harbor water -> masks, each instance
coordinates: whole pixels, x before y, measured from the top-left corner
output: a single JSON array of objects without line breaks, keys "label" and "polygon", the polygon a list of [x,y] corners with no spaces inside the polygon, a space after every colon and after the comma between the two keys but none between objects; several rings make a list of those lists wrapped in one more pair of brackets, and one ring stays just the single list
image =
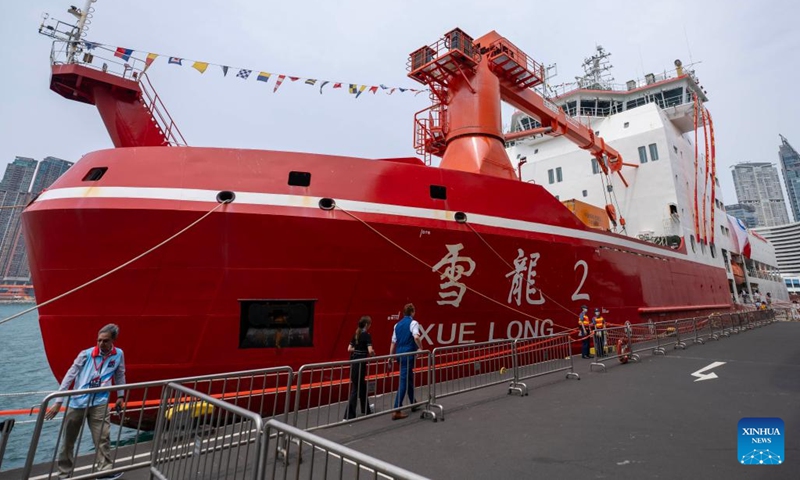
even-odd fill
[{"label": "harbor water", "polygon": [[[59,382],[52,373],[47,362],[41,337],[37,313],[33,311],[23,316],[0,325],[0,410],[30,409],[37,406],[47,394],[42,392],[51,392],[58,388]],[[10,436],[2,464],[2,472],[23,466],[30,446],[31,438],[37,416],[17,415],[15,416],[0,416],[0,421],[13,418],[16,422]],[[45,423],[39,443],[36,459],[37,463],[53,460],[55,443],[58,436],[61,415],[56,420]],[[15,304],[11,305],[0,305],[0,319],[6,318],[32,306],[27,304]],[[75,353],[94,345],[94,338],[88,337],[84,345],[75,345]],[[87,431],[81,445],[93,445],[90,436]],[[133,435],[123,433],[122,440],[129,440]],[[116,427],[112,426],[112,442],[116,437]],[[26,395],[15,395],[24,392],[39,392]]]}]

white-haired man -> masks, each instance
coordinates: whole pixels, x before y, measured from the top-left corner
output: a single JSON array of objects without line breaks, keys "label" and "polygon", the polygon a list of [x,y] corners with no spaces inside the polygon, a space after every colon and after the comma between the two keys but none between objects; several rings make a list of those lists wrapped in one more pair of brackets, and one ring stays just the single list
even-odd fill
[{"label": "white-haired man", "polygon": [[[108,406],[110,393],[106,392],[69,396],[68,407],[64,417],[63,437],[57,463],[60,478],[68,478],[73,473],[74,463],[74,445],[85,417],[95,445],[95,470],[101,472],[112,469],[110,450],[110,412]],[[113,345],[119,335],[119,327],[114,324],[108,324],[98,331],[97,345],[80,352],[62,381],[58,391],[68,391],[72,385],[74,390],[78,390],[108,386],[125,384],[125,365],[123,351]],[[48,420],[54,418],[61,408],[62,398],[60,396],[46,414]],[[118,411],[123,406],[124,390],[118,390],[115,407]],[[101,477],[99,479],[115,479],[121,477],[122,472]]]}]

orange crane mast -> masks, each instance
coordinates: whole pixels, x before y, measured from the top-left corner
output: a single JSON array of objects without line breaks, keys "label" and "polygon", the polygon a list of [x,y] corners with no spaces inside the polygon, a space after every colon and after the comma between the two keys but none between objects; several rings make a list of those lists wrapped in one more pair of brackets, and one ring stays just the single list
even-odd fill
[{"label": "orange crane mast", "polygon": [[433,102],[432,106],[417,113],[415,120],[415,145],[417,152],[429,160],[431,155],[442,157],[441,168],[473,172],[513,179],[519,178],[505,150],[506,137],[502,131],[501,106],[502,100],[540,121],[542,128],[527,133],[543,133],[554,136],[563,135],[596,158],[604,174],[617,173],[625,185],[629,185],[621,174],[622,165],[637,166],[623,163],[621,155],[588,127],[567,116],[563,110],[538,94],[533,88],[544,81],[544,67],[523,52],[512,43],[494,31],[474,40],[457,27],[435,43],[414,51],[409,58],[409,77],[429,86]]}]

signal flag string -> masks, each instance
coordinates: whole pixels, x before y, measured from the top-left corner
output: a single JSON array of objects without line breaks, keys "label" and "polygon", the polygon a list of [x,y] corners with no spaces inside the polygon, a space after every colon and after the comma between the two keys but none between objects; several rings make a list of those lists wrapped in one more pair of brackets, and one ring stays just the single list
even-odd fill
[{"label": "signal flag string", "polygon": [[[357,99],[365,90],[375,95],[379,89],[390,95],[397,91],[403,93],[408,91],[414,93],[414,96],[431,90],[426,88],[422,89],[402,87],[391,87],[383,84],[373,85],[322,80],[285,74],[278,74],[247,67],[235,67],[227,65],[187,59],[182,57],[170,56],[122,47],[116,47],[102,43],[86,41],[81,41],[87,51],[102,50],[110,53],[128,63],[131,59],[144,64],[141,72],[146,72],[159,57],[167,58],[167,64],[180,66],[189,65],[201,74],[205,74],[209,66],[219,67],[223,77],[227,77],[230,70],[231,76],[244,80],[254,78],[259,82],[268,83],[272,77],[276,77],[273,89],[274,94],[287,78],[292,82],[302,80],[304,84],[312,86],[319,85],[319,93],[323,94],[323,88],[328,85],[333,89],[346,89],[349,94],[353,94]],[[146,53],[146,57],[142,59],[134,56],[134,52]],[[131,66],[125,63],[126,69]]]},{"label": "signal flag string", "polygon": [[212,209],[196,220],[181,230],[165,240],[141,254],[103,274],[83,284],[57,296],[6,318],[0,320],[0,325],[19,317],[39,308],[47,305],[76,292],[116,272],[155,251],[184,233],[196,225],[223,206],[231,202],[229,199],[221,202]]}]

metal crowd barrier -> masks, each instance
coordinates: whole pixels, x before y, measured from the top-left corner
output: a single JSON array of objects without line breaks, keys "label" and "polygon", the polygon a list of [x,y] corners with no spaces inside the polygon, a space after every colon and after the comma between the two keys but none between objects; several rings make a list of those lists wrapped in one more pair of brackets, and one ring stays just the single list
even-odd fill
[{"label": "metal crowd barrier", "polygon": [[[430,390],[432,383],[430,368],[430,353],[427,349],[414,352],[349,361],[329,362],[304,365],[297,371],[294,392],[293,426],[309,431],[334,426],[344,421],[359,420],[366,417],[409,408],[417,409],[430,403]],[[373,413],[347,420],[348,402],[351,391],[351,371],[355,368],[366,368],[368,404]],[[400,386],[401,363],[413,362],[412,373],[406,386],[407,391],[413,385],[415,403],[394,408],[394,401]],[[436,416],[426,408],[425,414]],[[356,406],[360,410],[359,401]]]},{"label": "metal crowd barrier", "polygon": [[172,382],[164,388],[153,445],[150,469],[151,476],[163,480],[210,478],[243,479],[263,479],[264,444],[262,416],[230,403]]},{"label": "metal crowd barrier", "polygon": [[[264,438],[267,443],[263,460],[266,478],[323,479],[331,478],[342,479],[356,479],[363,478],[409,480],[425,480],[425,478],[399,467],[369,456],[329,440],[273,419],[264,424]],[[303,462],[297,462],[290,466],[280,461],[284,453],[283,444],[289,445],[290,450],[285,454],[292,455],[292,448],[296,448],[298,457],[302,455]],[[272,441],[273,437],[279,440]]]},{"label": "metal crowd barrier", "polygon": [[4,421],[0,421],[0,467],[2,467],[3,460],[5,451],[10,435],[15,423],[15,419],[9,419]]},{"label": "metal crowd barrier", "polygon": [[599,360],[597,356],[590,365],[590,371],[593,371],[596,366],[606,371],[606,366],[604,362],[616,359],[622,363],[626,363],[631,360],[636,361],[640,360],[639,354],[632,352],[633,340],[633,325],[626,321],[625,325],[604,328],[606,340],[607,350],[604,354],[603,360]]},{"label": "metal crowd barrier", "polygon": [[580,379],[579,375],[574,372],[574,364],[572,352],[572,339],[568,333],[562,333],[543,337],[520,339],[514,340],[514,378],[509,390],[517,390],[523,395],[528,395],[528,387],[522,380],[533,378],[558,372],[567,371],[566,378]]},{"label": "metal crowd barrier", "polygon": [[433,349],[431,363],[433,374],[433,385],[430,406],[439,410],[439,418],[444,419],[444,407],[438,403],[439,399],[489,386],[511,382],[513,385],[513,340],[498,340],[477,343],[440,347]]},{"label": "metal crowd barrier", "polygon": [[[271,368],[121,385],[73,391],[55,392],[45,397],[38,407],[38,414],[23,472],[23,478],[30,476],[39,448],[39,442],[47,410],[58,400],[62,401],[63,412],[73,395],[95,395],[109,393],[114,400],[117,391],[124,391],[124,407],[118,413],[110,409],[107,403],[104,412],[116,424],[121,424],[127,428],[112,426],[110,435],[112,472],[122,472],[149,467],[149,448],[141,445],[150,442],[148,431],[152,430],[159,418],[159,410],[162,403],[161,391],[167,384],[176,383],[259,414],[264,418],[280,417],[287,421],[293,375],[291,367]],[[82,425],[76,439],[73,453],[75,460],[71,474],[72,479],[92,479],[109,473],[96,471],[94,463],[94,444],[85,427],[88,409],[83,409]],[[65,417],[61,416],[55,444],[47,456],[50,463],[48,478],[57,476],[56,464],[65,436]]]}]

